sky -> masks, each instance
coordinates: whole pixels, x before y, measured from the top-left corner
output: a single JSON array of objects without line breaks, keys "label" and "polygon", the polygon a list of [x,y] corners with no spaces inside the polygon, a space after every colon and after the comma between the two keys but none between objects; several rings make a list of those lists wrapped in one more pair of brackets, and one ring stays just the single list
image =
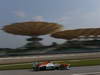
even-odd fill
[{"label": "sky", "polygon": [[[18,22],[29,21],[42,21],[55,22],[64,26],[64,29],[68,29],[85,28],[95,28],[100,27],[100,0],[0,0],[0,27],[2,27],[6,25]],[[26,43],[28,41],[24,40],[29,37],[27,36],[21,36],[9,34],[4,32],[0,30],[0,48],[13,48],[20,47]],[[53,42],[62,43],[66,40],[58,39],[56,39],[52,38],[47,35],[43,36],[40,36],[45,39],[41,42],[45,45],[49,45]]]}]

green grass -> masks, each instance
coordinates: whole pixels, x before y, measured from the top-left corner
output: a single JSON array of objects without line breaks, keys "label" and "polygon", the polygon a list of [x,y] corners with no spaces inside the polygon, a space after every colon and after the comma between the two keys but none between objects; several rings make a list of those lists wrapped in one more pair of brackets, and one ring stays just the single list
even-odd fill
[{"label": "green grass", "polygon": [[[79,66],[91,66],[100,65],[100,59],[85,59],[81,60],[71,60],[57,61],[53,61],[56,63],[62,63],[71,64],[72,67]],[[32,63],[22,63],[18,64],[14,64],[4,65],[0,65],[0,70],[9,70],[22,69],[31,69],[32,67]]]},{"label": "green grass", "polygon": [[25,63],[23,64],[14,64],[4,65],[0,65],[0,70],[9,70],[22,69],[29,69],[33,66],[32,65],[31,63]]},{"label": "green grass", "polygon": [[69,60],[68,62],[68,60],[63,63],[68,63],[72,65],[70,66],[91,66],[100,65],[100,59],[94,59],[88,60],[90,59],[86,59],[82,60]]}]

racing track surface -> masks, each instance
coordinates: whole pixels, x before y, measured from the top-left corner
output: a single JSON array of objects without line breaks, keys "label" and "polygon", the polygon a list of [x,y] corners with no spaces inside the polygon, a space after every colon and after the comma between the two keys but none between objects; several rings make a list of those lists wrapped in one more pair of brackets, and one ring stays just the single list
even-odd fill
[{"label": "racing track surface", "polygon": [[12,70],[0,71],[0,75],[100,75],[100,66],[88,66],[86,67],[72,67],[71,70],[61,70],[47,71],[38,71],[38,72],[30,70],[31,69],[23,70]]},{"label": "racing track surface", "polygon": [[100,58],[100,52],[96,52],[94,53],[83,53],[69,54],[57,54],[47,55],[43,55],[29,56],[24,56],[20,57],[22,56],[12,57],[4,57],[0,58],[0,64],[12,64],[17,63],[30,62],[28,63],[35,61],[41,61],[54,60],[54,61],[57,60],[61,60],[74,59],[89,59],[93,58],[91,59],[96,58]]}]

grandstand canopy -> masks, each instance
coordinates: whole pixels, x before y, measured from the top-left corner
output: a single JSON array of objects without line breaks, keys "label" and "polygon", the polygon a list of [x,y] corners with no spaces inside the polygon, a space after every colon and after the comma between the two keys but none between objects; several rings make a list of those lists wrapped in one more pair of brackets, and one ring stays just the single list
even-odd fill
[{"label": "grandstand canopy", "polygon": [[4,26],[3,29],[5,32],[17,35],[22,35],[31,36],[35,36],[44,35],[56,32],[62,27],[61,25],[54,23],[49,22],[51,23],[48,22],[42,22],[38,21],[40,22],[27,22],[15,23],[8,25]]},{"label": "grandstand canopy", "polygon": [[64,39],[70,40],[71,39],[78,38],[82,36],[87,37],[92,37],[90,36],[94,37],[98,37],[100,34],[100,28],[88,28],[84,29],[80,29],[70,30],[66,30],[58,32],[57,32],[51,35],[52,37]]}]

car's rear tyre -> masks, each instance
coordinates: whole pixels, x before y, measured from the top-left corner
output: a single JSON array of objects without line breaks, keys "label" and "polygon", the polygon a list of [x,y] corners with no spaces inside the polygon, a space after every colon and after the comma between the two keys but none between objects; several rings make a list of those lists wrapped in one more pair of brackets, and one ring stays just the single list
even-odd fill
[{"label": "car's rear tyre", "polygon": [[41,70],[46,70],[46,66],[44,66],[42,67],[38,68]]},{"label": "car's rear tyre", "polygon": [[32,67],[33,71],[39,71],[40,70],[39,67],[33,67],[33,69]]}]

